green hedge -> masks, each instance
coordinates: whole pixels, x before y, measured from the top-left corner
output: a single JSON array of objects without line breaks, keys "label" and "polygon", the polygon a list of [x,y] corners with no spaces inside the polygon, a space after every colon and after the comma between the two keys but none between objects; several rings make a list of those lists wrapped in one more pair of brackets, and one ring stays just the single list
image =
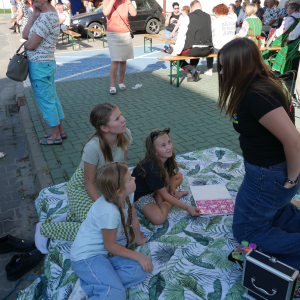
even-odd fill
[{"label": "green hedge", "polygon": [[[5,9],[5,13],[10,14],[11,13],[11,9]],[[4,14],[4,10],[2,9],[0,9],[0,14]]]}]

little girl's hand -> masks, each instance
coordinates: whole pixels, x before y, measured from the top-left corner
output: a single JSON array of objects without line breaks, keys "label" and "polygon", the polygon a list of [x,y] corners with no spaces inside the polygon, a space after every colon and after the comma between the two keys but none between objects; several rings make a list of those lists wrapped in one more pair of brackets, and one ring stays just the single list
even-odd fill
[{"label": "little girl's hand", "polygon": [[138,262],[142,267],[145,272],[150,272],[153,268],[153,267],[152,263],[148,257],[142,254],[141,254],[140,258],[137,260]]},{"label": "little girl's hand", "polygon": [[201,210],[199,208],[191,206],[190,205],[187,209],[187,212],[192,216],[200,216],[201,214]]},{"label": "little girl's hand", "polygon": [[141,236],[137,237],[136,238],[136,242],[135,242],[137,246],[140,246],[145,244],[147,240],[147,237],[144,236],[144,233],[142,233]]}]

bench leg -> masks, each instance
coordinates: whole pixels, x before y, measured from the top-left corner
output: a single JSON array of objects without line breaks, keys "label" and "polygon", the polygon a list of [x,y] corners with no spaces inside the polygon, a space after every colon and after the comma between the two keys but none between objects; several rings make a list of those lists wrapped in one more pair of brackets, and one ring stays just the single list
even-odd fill
[{"label": "bench leg", "polygon": [[72,47],[74,52],[74,44],[73,39],[74,41],[73,37],[72,35]]},{"label": "bench leg", "polygon": [[173,63],[174,62],[170,61],[170,85],[172,85],[172,73]]},{"label": "bench leg", "polygon": [[92,32],[93,41],[94,43],[94,32]]},{"label": "bench leg", "polygon": [[177,87],[179,87],[179,74],[180,66],[180,62],[181,61],[177,60]]},{"label": "bench leg", "polygon": [[89,30],[87,30],[87,40],[89,43]]},{"label": "bench leg", "polygon": [[81,49],[80,38],[78,38],[79,48],[80,51]]}]

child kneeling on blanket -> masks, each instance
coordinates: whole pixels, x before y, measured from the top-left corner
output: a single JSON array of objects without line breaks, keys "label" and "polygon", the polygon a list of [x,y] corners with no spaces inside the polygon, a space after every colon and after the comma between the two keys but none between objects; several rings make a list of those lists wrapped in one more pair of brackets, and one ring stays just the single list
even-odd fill
[{"label": "child kneeling on blanket", "polygon": [[[129,243],[135,243],[142,246],[148,239],[141,235],[139,221],[136,214],[133,199],[133,193],[136,189],[135,178],[131,176],[130,172],[125,163],[112,162],[103,166],[97,170],[96,177],[96,183],[102,195],[93,205],[88,213],[86,220],[82,224],[70,251],[72,266],[75,272],[80,279],[82,289],[93,299],[106,299],[119,300],[126,299],[126,289],[143,281],[147,277],[147,272],[151,271],[153,267],[151,262],[148,257],[140,253],[127,249]],[[131,240],[126,228],[127,218],[129,221]]]}]

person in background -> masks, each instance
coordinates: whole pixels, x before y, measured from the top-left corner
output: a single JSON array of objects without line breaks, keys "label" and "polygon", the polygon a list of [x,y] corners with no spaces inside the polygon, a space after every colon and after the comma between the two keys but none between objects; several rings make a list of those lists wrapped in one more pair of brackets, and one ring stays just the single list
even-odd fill
[{"label": "person in background", "polygon": [[13,19],[14,18],[14,14],[13,7],[17,6],[16,5],[16,0],[10,0],[11,8],[11,18]]},{"label": "person in background", "polygon": [[[178,21],[181,14],[179,10],[179,4],[176,2],[175,1],[172,5],[173,8],[173,12],[170,12],[167,16],[166,20],[165,21],[166,28],[165,37],[166,39],[170,39],[171,34],[175,27]],[[161,52],[167,52],[168,48],[170,47],[170,43],[169,42],[165,42],[164,50]]]},{"label": "person in background", "polygon": [[261,4],[260,0],[253,0],[253,2],[251,3],[256,4],[257,8],[256,16],[261,20],[263,19],[264,12],[265,12],[263,8],[262,8],[260,4]]},{"label": "person in background", "polygon": [[243,0],[236,0],[235,2],[236,6],[235,13],[237,16],[238,17],[241,11],[242,7],[241,5],[242,1]]},{"label": "person in background", "polygon": [[93,2],[90,2],[89,0],[88,5],[88,12],[93,12],[94,11]]},{"label": "person in background", "polygon": [[280,8],[278,7],[279,5],[279,1],[277,0],[275,0],[275,5],[278,11],[278,14],[280,12]]},{"label": "person in background", "polygon": [[235,11],[236,7],[235,4],[229,4],[228,8],[229,10],[228,15],[236,24],[237,18],[237,14],[236,16]]},{"label": "person in background", "polygon": [[279,13],[279,20],[278,27],[280,27],[284,18],[288,15],[287,8],[289,4],[289,1],[286,1],[285,3],[285,7],[281,9],[281,11]]},{"label": "person in background", "polygon": [[[263,26],[265,26],[277,27],[278,24],[279,14],[277,7],[275,5],[275,0],[267,0],[267,3],[268,7],[264,13],[262,22]],[[269,31],[270,28],[264,27],[263,28],[262,30],[267,31]]]},{"label": "person in background", "polygon": [[69,0],[61,0],[62,3],[64,7],[64,10],[68,13],[70,18],[71,18],[71,1]]},{"label": "person in background", "polygon": [[25,47],[27,49],[29,76],[33,93],[36,101],[43,115],[44,119],[51,128],[51,134],[47,138],[40,141],[40,145],[61,145],[62,141],[61,134],[64,134],[62,122],[64,118],[62,107],[56,92],[54,76],[56,69],[56,63],[54,54],[60,30],[59,18],[56,10],[51,4],[50,0],[35,0],[33,3],[34,9],[33,14],[23,31],[23,38],[27,40]]},{"label": "person in background", "polygon": [[[236,22],[228,15],[229,10],[225,4],[220,4],[215,6],[212,11],[215,15],[216,19],[212,21],[212,32],[213,44],[214,48],[213,53],[218,53],[221,48],[235,37]],[[207,64],[207,71],[203,74],[211,76],[213,69],[213,62],[214,58],[206,58]]]},{"label": "person in background", "polygon": [[89,9],[88,4],[90,2],[86,1],[83,1],[83,5],[85,9],[85,12],[88,12]]},{"label": "person in background", "polygon": [[[172,55],[173,56],[181,55],[185,56],[194,57],[201,57],[206,56],[210,53],[210,49],[213,45],[212,39],[211,18],[207,13],[203,12],[201,4],[198,0],[191,1],[191,12],[183,21],[181,25],[180,29]],[[188,82],[196,82],[199,77],[199,73],[196,69],[200,59],[191,59],[189,63],[182,61],[182,68],[187,72]],[[200,44],[199,41],[203,41]]]},{"label": "person in background", "polygon": [[253,4],[248,4],[246,8],[246,13],[247,17],[244,21],[241,29],[237,35],[236,37],[242,38],[243,37],[247,37],[254,41],[256,45],[261,46],[259,43],[259,39],[256,37],[261,35],[262,25],[261,21],[260,20],[256,15],[257,9],[257,5],[252,3]]},{"label": "person in background", "polygon": [[111,59],[110,76],[110,94],[116,94],[116,79],[119,68],[119,86],[120,90],[125,90],[124,79],[126,70],[127,60],[134,58],[133,45],[132,39],[130,31],[130,26],[128,18],[128,13],[133,17],[137,16],[137,12],[131,0],[103,0],[103,13],[107,19],[107,41]]},{"label": "person in background", "polygon": [[62,4],[58,4],[56,5],[59,15],[60,29],[61,33],[63,30],[68,30],[70,25],[70,18],[68,13],[64,10],[64,6]]},{"label": "person in background", "polygon": [[181,12],[181,16],[179,18],[178,22],[172,32],[170,36],[170,38],[178,39],[177,38],[178,30],[179,30],[181,23],[182,25],[183,20],[190,12],[190,7],[188,6],[183,6]]},{"label": "person in background", "polygon": [[12,5],[12,10],[14,14],[13,17],[10,21],[12,24],[12,26],[8,29],[13,30],[12,34],[16,34],[17,32],[17,21],[18,11],[16,5],[14,5],[13,7]]},{"label": "person in background", "polygon": [[236,25],[237,27],[236,32],[238,33],[241,27],[244,20],[247,16],[245,10],[248,3],[249,2],[243,2],[242,9],[239,14],[238,18],[237,19]]},{"label": "person in background", "polygon": [[33,12],[33,8],[31,7],[29,2],[27,2],[26,5],[29,17],[30,18],[31,17]]},{"label": "person in background", "polygon": [[268,7],[268,5],[267,0],[264,0],[264,7],[262,7],[264,11],[265,12]]},{"label": "person in background", "polygon": [[28,11],[26,6],[27,2],[27,0],[25,0],[23,3],[22,0],[17,0],[18,6],[18,11],[17,22],[20,26],[21,24],[20,32],[22,33],[29,19]]}]

